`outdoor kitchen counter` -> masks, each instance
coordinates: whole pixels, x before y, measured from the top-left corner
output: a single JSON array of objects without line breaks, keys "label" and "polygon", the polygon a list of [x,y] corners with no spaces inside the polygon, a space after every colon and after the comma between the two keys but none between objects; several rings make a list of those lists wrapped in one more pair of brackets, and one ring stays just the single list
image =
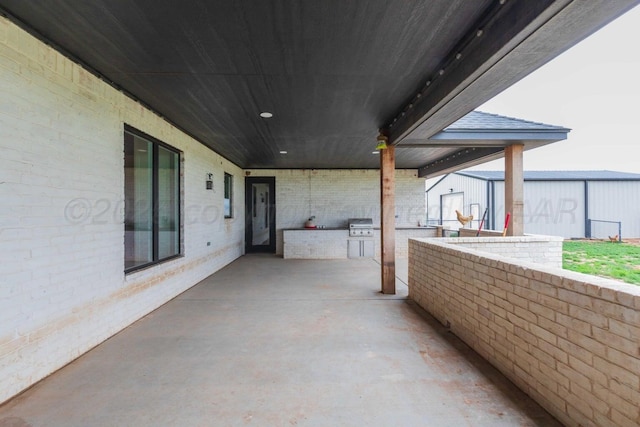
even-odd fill
[{"label": "outdoor kitchen counter", "polygon": [[302,227],[304,228],[295,228],[283,229],[283,231],[311,231],[309,232],[318,231],[348,231],[348,229],[343,227],[333,228],[306,228]]},{"label": "outdoor kitchen counter", "polygon": [[[316,229],[294,228],[283,230],[283,258],[312,259],[348,259],[348,241],[362,239],[358,237],[349,237],[349,230],[345,228],[333,228]],[[396,229],[396,257],[408,257],[408,239],[413,238],[437,237],[437,229],[433,227],[399,226]],[[380,238],[380,229],[374,227],[374,236],[367,239],[373,239],[375,246],[375,256],[379,258]]]},{"label": "outdoor kitchen counter", "polygon": [[[342,227],[328,228],[330,227],[324,228],[306,228],[303,227],[299,228],[293,228],[283,229],[283,231],[343,231],[348,231],[348,228]],[[399,230],[431,230],[435,231],[436,229],[435,227],[417,226],[399,226],[394,229]],[[375,227],[374,225],[373,230],[380,230],[380,227]]]},{"label": "outdoor kitchen counter", "polygon": [[[435,232],[436,228],[435,227],[419,226],[398,226],[394,229],[399,230],[434,230]],[[380,227],[374,227],[375,230],[380,230]]]},{"label": "outdoor kitchen counter", "polygon": [[319,228],[313,229],[301,228],[283,230],[284,258],[311,259],[334,259],[347,258],[347,244],[349,232],[346,228]]}]

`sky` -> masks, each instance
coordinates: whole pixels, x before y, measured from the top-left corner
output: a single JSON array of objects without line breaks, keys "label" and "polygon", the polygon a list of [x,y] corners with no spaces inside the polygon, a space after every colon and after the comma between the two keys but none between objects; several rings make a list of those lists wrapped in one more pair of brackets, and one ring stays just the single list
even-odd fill
[{"label": "sky", "polygon": [[[572,129],[567,140],[524,152],[524,170],[610,170],[640,173],[640,48],[636,45],[640,37],[640,7],[636,7],[601,29],[478,108],[481,111],[566,127]],[[504,170],[504,160],[501,159],[471,168],[475,170]]]}]

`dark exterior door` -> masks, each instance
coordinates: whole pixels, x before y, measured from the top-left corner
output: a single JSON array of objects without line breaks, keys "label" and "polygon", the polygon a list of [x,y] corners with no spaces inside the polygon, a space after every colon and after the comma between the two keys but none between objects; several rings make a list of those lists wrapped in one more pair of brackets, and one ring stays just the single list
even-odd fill
[{"label": "dark exterior door", "polygon": [[276,208],[275,185],[275,177],[245,177],[246,222],[245,227],[245,249],[247,253],[256,252],[262,252],[275,253],[276,249]]}]

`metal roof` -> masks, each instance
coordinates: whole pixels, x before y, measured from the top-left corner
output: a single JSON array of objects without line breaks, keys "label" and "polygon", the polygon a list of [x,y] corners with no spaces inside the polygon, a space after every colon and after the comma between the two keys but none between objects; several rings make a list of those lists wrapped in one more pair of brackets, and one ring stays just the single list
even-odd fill
[{"label": "metal roof", "polygon": [[[593,170],[591,171],[524,171],[524,180],[527,181],[640,181],[640,174],[603,170]],[[504,181],[504,171],[463,171],[455,173],[459,175],[490,181]]]}]

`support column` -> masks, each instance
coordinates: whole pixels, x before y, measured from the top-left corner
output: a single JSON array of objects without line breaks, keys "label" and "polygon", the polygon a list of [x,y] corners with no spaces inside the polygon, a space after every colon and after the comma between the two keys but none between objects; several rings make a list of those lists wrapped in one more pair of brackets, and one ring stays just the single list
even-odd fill
[{"label": "support column", "polygon": [[380,149],[380,156],[381,161],[380,174],[381,204],[381,272],[382,294],[395,294],[395,227],[395,157],[394,146],[390,145],[385,149]]},{"label": "support column", "polygon": [[505,148],[505,214],[510,211],[511,215],[510,222],[507,232],[507,236],[520,236],[524,235],[524,214],[523,207],[524,203],[523,194],[524,187],[523,158],[524,144],[515,144]]}]

